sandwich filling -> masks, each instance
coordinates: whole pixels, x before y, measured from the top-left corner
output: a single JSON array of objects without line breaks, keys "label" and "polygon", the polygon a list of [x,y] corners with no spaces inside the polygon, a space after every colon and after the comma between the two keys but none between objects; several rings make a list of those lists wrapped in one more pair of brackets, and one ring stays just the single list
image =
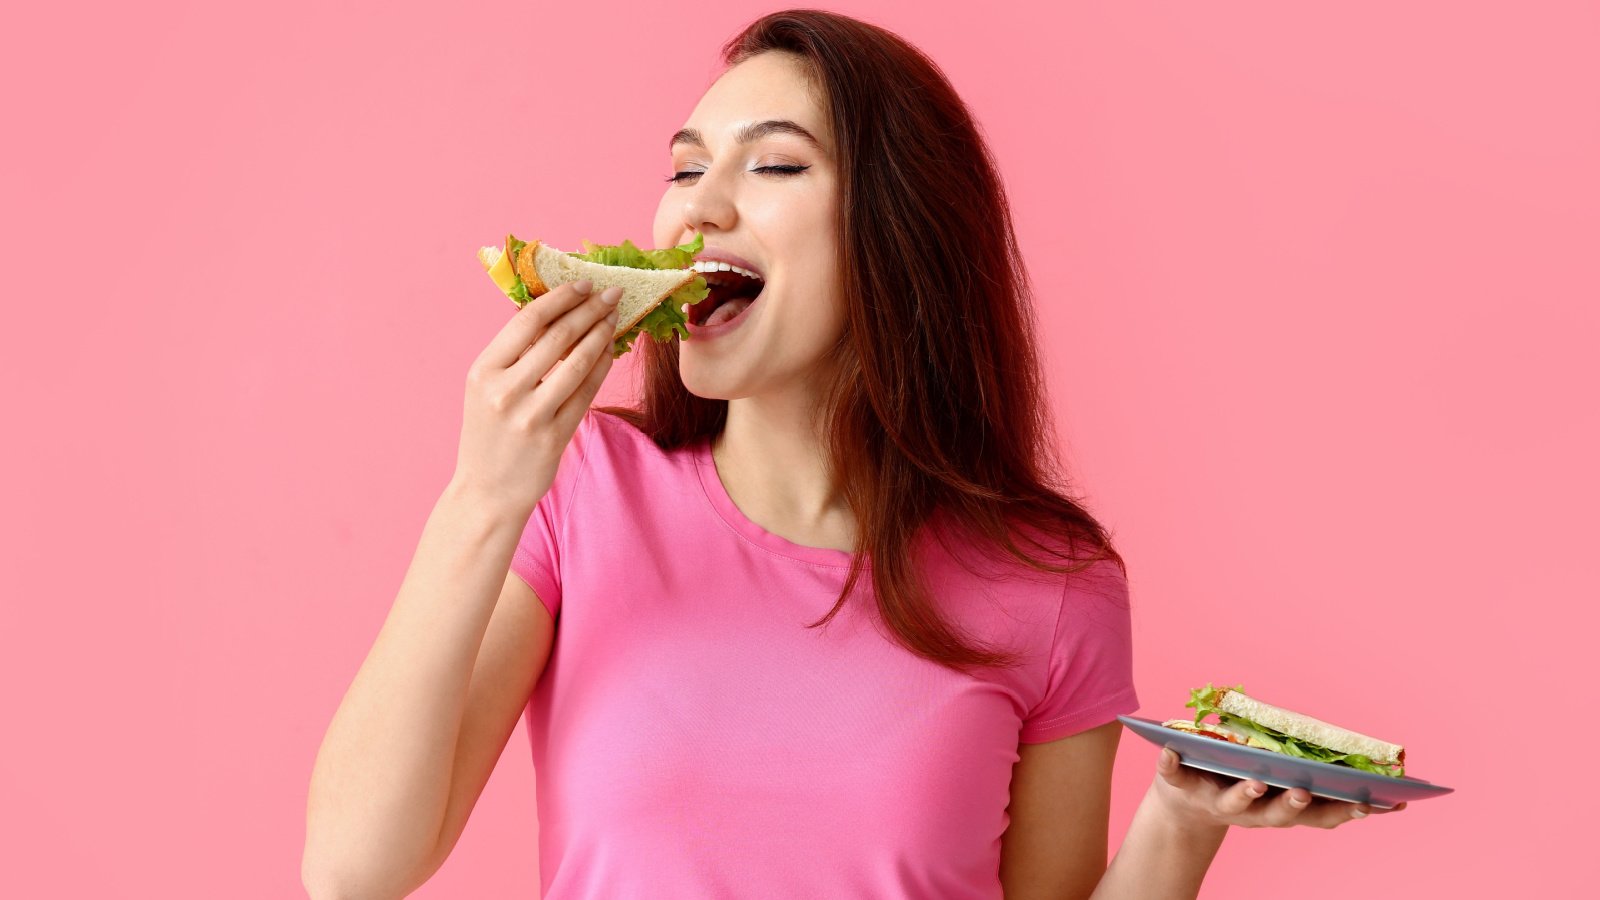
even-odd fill
[{"label": "sandwich filling", "polygon": [[[1380,748],[1388,747],[1383,757],[1328,746],[1306,736],[1288,732],[1312,730],[1293,726],[1295,718],[1321,727],[1327,724],[1256,702],[1255,706],[1278,711],[1280,720],[1287,713],[1289,723],[1273,728],[1224,707],[1224,703],[1237,709],[1245,704],[1227,702],[1225,698],[1230,694],[1246,697],[1241,687],[1215,689],[1208,683],[1205,687],[1192,690],[1190,700],[1186,705],[1196,710],[1193,720],[1173,719],[1162,723],[1165,727],[1296,757],[1351,767],[1372,773],[1393,777],[1404,777],[1404,749],[1339,729],[1347,739],[1357,739]],[[1201,721],[1214,713],[1218,719],[1215,724]],[[1328,738],[1335,743],[1345,742]]]},{"label": "sandwich filling", "polygon": [[[708,293],[704,277],[696,276],[640,320],[634,327],[614,341],[614,357],[630,350],[633,341],[642,334],[649,335],[658,343],[664,343],[674,338],[687,338],[688,315],[694,306],[702,305]],[[646,269],[692,269],[695,254],[704,249],[703,235],[697,233],[690,243],[669,248],[642,250],[625,239],[621,245],[600,245],[583,240],[584,253],[572,253],[578,259],[596,263]]]},{"label": "sandwich filling", "polygon": [[[647,335],[659,343],[688,336],[688,311],[705,300],[708,291],[704,277],[695,272],[669,295],[653,300],[647,311],[613,337],[612,356],[616,358],[627,352],[640,336]],[[565,255],[595,265],[653,270],[682,270],[686,273],[693,268],[695,255],[704,248],[703,236],[698,232],[690,243],[669,248],[641,249],[627,239],[618,245],[601,245],[585,240],[583,252],[570,252]],[[513,262],[530,244],[508,234],[503,248],[483,247],[478,254],[479,260],[497,285],[520,309],[551,286],[540,283],[531,287],[522,278]]]}]

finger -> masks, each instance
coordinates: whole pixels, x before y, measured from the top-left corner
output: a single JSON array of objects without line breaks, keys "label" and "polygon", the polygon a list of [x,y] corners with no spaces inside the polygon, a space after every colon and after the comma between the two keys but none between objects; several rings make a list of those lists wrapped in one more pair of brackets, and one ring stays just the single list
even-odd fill
[{"label": "finger", "polygon": [[1185,769],[1181,764],[1179,754],[1170,747],[1164,747],[1157,760],[1157,771],[1159,776],[1168,783],[1176,787],[1183,788],[1192,780],[1192,770]]},{"label": "finger", "polygon": [[551,376],[558,363],[574,350],[597,321],[602,321],[610,310],[615,309],[614,298],[620,295],[620,287],[592,295],[584,302],[571,308],[545,328],[510,368],[511,377],[516,389],[530,391]]},{"label": "finger", "polygon": [[1198,793],[1202,796],[1207,796],[1221,789],[1210,773],[1181,765],[1181,758],[1177,751],[1167,746],[1158,758],[1157,765],[1158,774],[1165,782],[1182,791]]},{"label": "finger", "polygon": [[524,358],[531,358],[530,365],[548,370],[557,358],[565,358],[569,351],[586,336],[589,330],[616,308],[616,303],[621,294],[621,288],[611,287],[590,297],[587,301],[573,308],[555,320],[538,336]]},{"label": "finger", "polygon": [[1296,823],[1298,818],[1312,806],[1312,797],[1309,792],[1302,788],[1291,788],[1272,799],[1260,812],[1260,824],[1270,827],[1284,827]]},{"label": "finger", "polygon": [[560,285],[554,289],[531,300],[516,312],[485,349],[482,361],[498,369],[510,368],[530,345],[534,343],[550,324],[588,297],[592,284],[587,278],[578,282]]},{"label": "finger", "polygon": [[594,399],[607,373],[611,369],[613,362],[608,342],[607,348],[578,389],[557,412],[556,418],[562,428],[577,428],[576,423],[591,407]]},{"label": "finger", "polygon": [[1373,810],[1368,804],[1318,797],[1314,797],[1310,805],[1293,818],[1290,824],[1331,829],[1350,821],[1366,817]]},{"label": "finger", "polygon": [[1221,793],[1215,803],[1216,812],[1224,816],[1236,816],[1244,814],[1266,793],[1267,787],[1265,783],[1252,779],[1245,779],[1236,782]]},{"label": "finger", "polygon": [[557,428],[574,427],[588,406],[610,366],[614,322],[608,317],[597,322],[579,344],[557,368],[557,372],[534,392],[537,414],[553,417]]}]

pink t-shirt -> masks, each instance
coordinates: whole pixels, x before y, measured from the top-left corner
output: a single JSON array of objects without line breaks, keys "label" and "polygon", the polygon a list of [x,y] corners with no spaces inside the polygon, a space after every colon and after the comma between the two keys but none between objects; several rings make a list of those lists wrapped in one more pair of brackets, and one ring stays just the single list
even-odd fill
[{"label": "pink t-shirt", "polygon": [[914,655],[873,625],[870,579],[865,579],[829,626],[806,629],[832,607],[848,571],[849,553],[794,544],[745,518],[724,489],[705,441],[665,453],[625,420],[590,409],[562,459],[553,485],[530,518],[511,565],[558,618],[554,648],[526,712],[537,782],[541,896],[553,900],[604,898],[902,898],[1000,900],[1000,849],[1018,744],[1057,740],[1134,711],[1128,591],[1120,569],[1106,561],[1070,577],[1024,570],[1016,562],[966,559],[970,573],[947,553],[933,557],[930,583],[945,615],[972,637],[1024,654],[1024,666],[965,675]]}]

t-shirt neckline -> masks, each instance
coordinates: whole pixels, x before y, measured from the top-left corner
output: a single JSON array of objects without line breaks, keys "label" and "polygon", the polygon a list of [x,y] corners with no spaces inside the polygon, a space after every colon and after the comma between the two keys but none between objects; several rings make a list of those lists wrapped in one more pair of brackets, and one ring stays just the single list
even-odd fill
[{"label": "t-shirt neckline", "polygon": [[[852,553],[834,548],[815,547],[799,544],[768,531],[745,515],[732,500],[722,481],[711,452],[711,436],[701,436],[694,445],[693,453],[702,488],[711,506],[734,532],[757,546],[772,553],[810,564],[849,569],[852,563]],[[863,568],[870,568],[870,564],[863,562]]]}]

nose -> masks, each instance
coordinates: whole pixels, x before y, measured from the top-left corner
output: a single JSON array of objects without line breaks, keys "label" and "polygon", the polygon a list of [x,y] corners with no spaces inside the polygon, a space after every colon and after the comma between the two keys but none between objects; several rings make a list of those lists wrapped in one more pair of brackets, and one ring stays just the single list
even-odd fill
[{"label": "nose", "polygon": [[698,231],[704,234],[733,229],[737,216],[735,205],[725,178],[720,177],[714,166],[711,171],[704,172],[685,192],[686,197],[682,208],[684,224],[689,232]]}]

